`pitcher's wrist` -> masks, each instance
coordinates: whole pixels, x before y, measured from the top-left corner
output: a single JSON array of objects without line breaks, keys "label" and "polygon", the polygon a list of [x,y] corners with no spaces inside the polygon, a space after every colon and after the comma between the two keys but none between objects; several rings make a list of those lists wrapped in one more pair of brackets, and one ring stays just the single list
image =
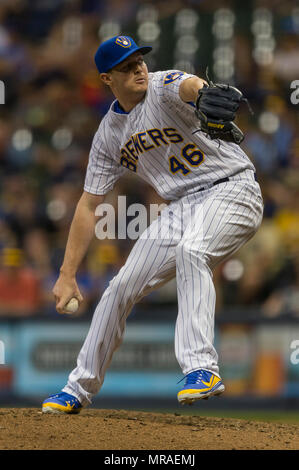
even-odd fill
[{"label": "pitcher's wrist", "polygon": [[61,266],[60,270],[60,274],[66,276],[70,278],[75,278],[76,276],[76,270],[72,269],[69,267]]}]

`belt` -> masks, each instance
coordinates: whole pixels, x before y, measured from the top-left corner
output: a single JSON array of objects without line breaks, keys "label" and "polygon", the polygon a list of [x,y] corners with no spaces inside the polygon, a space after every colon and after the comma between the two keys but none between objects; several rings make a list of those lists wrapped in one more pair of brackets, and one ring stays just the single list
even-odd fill
[{"label": "belt", "polygon": [[[212,187],[213,186],[226,182],[230,181],[231,178],[227,177],[220,179],[215,181],[215,182],[212,183]],[[258,181],[257,176],[256,172],[255,174],[254,172],[254,178],[256,182]],[[208,189],[209,188],[200,188],[198,191],[198,192],[201,191]]]}]

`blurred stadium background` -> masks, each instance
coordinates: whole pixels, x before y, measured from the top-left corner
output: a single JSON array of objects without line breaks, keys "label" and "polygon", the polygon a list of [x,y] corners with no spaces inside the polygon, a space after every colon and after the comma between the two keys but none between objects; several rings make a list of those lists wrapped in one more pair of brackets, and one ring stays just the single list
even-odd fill
[{"label": "blurred stadium background", "polygon": [[[250,0],[246,2],[213,0],[106,0],[1,0],[0,5],[0,76],[5,92],[5,102],[0,107],[0,364],[0,406],[39,405],[42,398],[59,390],[65,383],[87,331],[94,307],[110,279],[124,262],[133,243],[125,240],[94,240],[78,274],[78,281],[85,299],[77,317],[61,316],[56,312],[51,292],[61,264],[69,228],[76,204],[81,194],[92,137],[114,97],[101,85],[92,59],[100,41],[118,34],[130,34],[141,44],[152,44],[155,50],[146,59],[150,71],[175,68],[203,76],[208,65],[213,81],[229,82],[240,88],[249,100],[254,112],[252,117],[244,105],[238,117],[238,125],[245,131],[246,137],[242,145],[256,165],[265,203],[264,219],[261,229],[252,241],[229,261],[219,266],[214,275],[217,292],[216,339],[222,375],[227,388],[226,396],[197,405],[202,410],[246,408],[299,411],[299,270],[298,257],[299,235],[299,166],[298,99],[294,81],[299,80],[299,4],[290,0]],[[94,406],[176,408],[177,383],[182,377],[173,353],[173,334],[177,310],[175,281],[135,305],[128,322],[124,343],[114,357],[102,390],[95,400]],[[128,174],[108,196],[107,201],[116,205],[118,195],[128,195],[128,203],[137,202],[145,204],[162,202],[150,187]]]}]

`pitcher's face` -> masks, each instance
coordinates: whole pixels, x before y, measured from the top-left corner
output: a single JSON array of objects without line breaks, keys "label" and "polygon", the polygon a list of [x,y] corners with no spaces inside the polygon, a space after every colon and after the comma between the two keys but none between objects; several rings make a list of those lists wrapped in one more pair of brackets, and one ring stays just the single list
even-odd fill
[{"label": "pitcher's face", "polygon": [[126,93],[131,96],[135,94],[138,95],[143,96],[147,90],[148,84],[148,70],[142,55],[138,52],[136,52],[119,64],[106,74],[101,74],[106,84],[110,86],[113,93],[117,96],[124,96]]}]

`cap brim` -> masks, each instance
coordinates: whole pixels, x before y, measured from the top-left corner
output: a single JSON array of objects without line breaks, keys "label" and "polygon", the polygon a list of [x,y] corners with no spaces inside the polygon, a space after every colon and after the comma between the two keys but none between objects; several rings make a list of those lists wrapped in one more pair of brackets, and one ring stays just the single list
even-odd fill
[{"label": "cap brim", "polygon": [[142,47],[139,47],[133,50],[127,51],[129,52],[121,57],[121,60],[116,61],[110,68],[109,71],[117,65],[121,63],[125,60],[131,55],[137,52],[139,52],[144,55],[148,53],[152,50],[152,47],[150,46],[146,46]]}]

